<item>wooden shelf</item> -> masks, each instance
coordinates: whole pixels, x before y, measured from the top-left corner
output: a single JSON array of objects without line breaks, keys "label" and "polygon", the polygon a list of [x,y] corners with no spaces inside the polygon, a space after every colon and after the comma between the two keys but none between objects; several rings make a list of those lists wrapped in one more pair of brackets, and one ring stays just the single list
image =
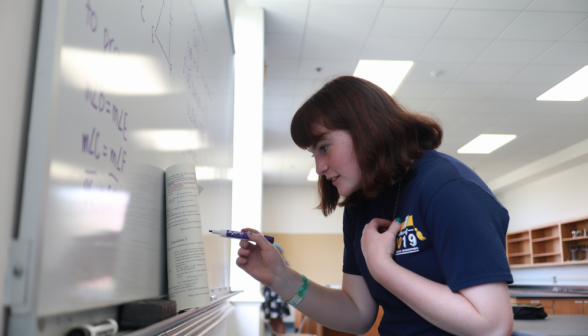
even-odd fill
[{"label": "wooden shelf", "polygon": [[581,261],[571,261],[557,262],[533,264],[529,263],[530,264],[512,264],[509,266],[513,269],[518,268],[531,268],[535,267],[554,266],[574,265],[583,264],[588,264],[588,260],[583,260]]},{"label": "wooden shelf", "polygon": [[509,243],[519,242],[524,241],[528,241],[529,239],[528,235],[527,237],[515,238],[510,238],[506,241]]},{"label": "wooden shelf", "polygon": [[548,252],[550,253],[545,253],[533,254],[533,257],[536,258],[540,257],[557,256],[562,254],[559,252]]},{"label": "wooden shelf", "polygon": [[559,236],[551,236],[549,237],[537,238],[532,240],[533,243],[538,242],[540,242],[552,240],[559,239]]},{"label": "wooden shelf", "polygon": [[532,254],[529,252],[522,252],[520,253],[510,253],[509,252],[508,257],[513,257],[528,256]]},{"label": "wooden shelf", "polygon": [[588,237],[584,237],[584,236],[582,237],[565,238],[564,238],[561,240],[565,242],[568,241],[575,241],[584,240],[588,239]]},{"label": "wooden shelf", "polygon": [[[574,232],[579,231],[583,233],[588,230],[588,217],[565,222],[533,227],[526,230],[508,233],[506,238],[507,254],[508,260],[511,268],[521,268],[549,266],[588,264],[588,260],[583,260],[565,261],[570,258],[570,249],[576,245],[588,245],[588,236],[573,237]],[[582,258],[588,257],[588,253],[582,251],[578,248],[577,257]]]}]

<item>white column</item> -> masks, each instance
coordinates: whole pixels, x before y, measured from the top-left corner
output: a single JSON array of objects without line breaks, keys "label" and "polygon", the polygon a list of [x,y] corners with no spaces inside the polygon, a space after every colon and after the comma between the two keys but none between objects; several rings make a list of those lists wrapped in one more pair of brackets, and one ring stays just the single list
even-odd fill
[{"label": "white column", "polygon": [[[235,64],[234,135],[232,214],[231,230],[240,230],[247,227],[261,230],[262,196],[263,107],[264,43],[264,12],[262,8],[247,7],[243,4],[237,4],[234,26]],[[231,246],[230,286],[232,290],[241,290],[245,292],[236,296],[232,301],[237,309],[229,321],[229,334],[234,335],[260,336],[260,303],[264,301],[260,291],[260,283],[236,266],[235,261],[237,257],[238,241],[233,239]]]}]

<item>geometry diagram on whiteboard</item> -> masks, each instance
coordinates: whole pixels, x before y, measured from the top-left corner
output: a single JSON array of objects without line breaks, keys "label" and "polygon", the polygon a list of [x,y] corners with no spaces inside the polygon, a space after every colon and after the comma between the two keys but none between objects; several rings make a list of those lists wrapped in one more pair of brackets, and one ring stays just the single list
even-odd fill
[{"label": "geometry diagram on whiteboard", "polygon": [[162,0],[162,5],[157,24],[156,26],[152,26],[152,43],[155,43],[156,39],[166,59],[170,70],[170,75],[172,70],[172,66],[170,53],[171,49],[171,38],[172,20],[173,22],[171,11],[172,4],[172,0]]}]

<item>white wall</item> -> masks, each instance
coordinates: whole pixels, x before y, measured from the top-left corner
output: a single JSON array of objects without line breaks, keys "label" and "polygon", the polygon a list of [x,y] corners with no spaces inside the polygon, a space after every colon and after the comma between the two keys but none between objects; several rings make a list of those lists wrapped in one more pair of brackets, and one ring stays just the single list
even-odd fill
[{"label": "white wall", "polygon": [[314,183],[310,183],[306,186],[264,186],[263,195],[262,230],[265,232],[299,234],[303,233],[322,234],[342,234],[343,212],[343,208],[337,207],[334,213],[325,218],[320,210],[314,208],[319,204],[316,188]]},{"label": "white wall", "polygon": [[[536,181],[496,195],[502,204],[509,210],[510,218],[509,231],[517,231],[540,225],[566,221],[588,216],[588,162]],[[588,286],[588,265],[576,266],[541,267],[522,269],[513,269],[512,272],[515,279],[515,284],[526,284],[551,285],[555,283],[562,285],[577,285]]]},{"label": "white wall", "polygon": [[581,217],[588,216],[588,163],[585,163],[506,192],[501,193],[496,196],[508,210],[511,218],[509,230],[515,231],[539,225],[575,219]]},{"label": "white wall", "polygon": [[[35,15],[37,1],[31,0],[21,0],[17,1],[0,1],[0,61],[0,105],[2,119],[0,126],[0,172],[0,302],[4,302],[5,271],[7,267],[8,255],[8,248],[13,229],[18,218],[18,209],[20,194],[27,124],[28,102],[33,61],[32,50],[35,43],[34,39]],[[0,313],[0,331],[4,330],[4,314]]]}]

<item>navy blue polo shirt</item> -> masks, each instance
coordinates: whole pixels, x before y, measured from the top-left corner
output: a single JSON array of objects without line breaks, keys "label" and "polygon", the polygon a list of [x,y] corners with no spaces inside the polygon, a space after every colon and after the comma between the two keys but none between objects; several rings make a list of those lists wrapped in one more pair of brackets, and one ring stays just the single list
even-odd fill
[{"label": "navy blue polo shirt", "polygon": [[398,265],[435,282],[448,285],[455,292],[467,287],[494,282],[513,282],[505,251],[505,240],[509,219],[508,212],[498,201],[482,180],[468,167],[453,157],[434,151],[426,151],[402,179],[398,195],[398,183],[388,192],[354,207],[345,206],[343,226],[345,247],[343,272],[363,276],[373,298],[385,310],[379,329],[380,335],[451,335],[426,321],[376,281],[370,274],[361,249],[362,230],[367,223],[374,218],[394,219],[394,208],[399,194],[396,215],[402,219],[403,225],[397,238],[394,258]]}]

